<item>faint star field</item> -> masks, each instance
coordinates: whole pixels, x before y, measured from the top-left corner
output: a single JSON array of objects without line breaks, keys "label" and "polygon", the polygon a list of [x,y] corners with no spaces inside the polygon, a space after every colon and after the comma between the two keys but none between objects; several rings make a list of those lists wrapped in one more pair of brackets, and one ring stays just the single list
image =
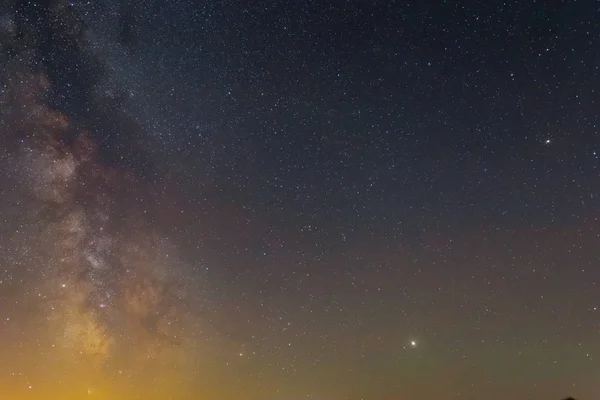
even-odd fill
[{"label": "faint star field", "polygon": [[595,399],[600,391],[600,263],[599,84],[600,9],[597,2],[406,2],[224,1],[151,0],[49,1],[9,0],[0,4],[0,334],[4,363],[0,363],[0,399],[224,399],[312,399],[317,400],[419,399]]}]

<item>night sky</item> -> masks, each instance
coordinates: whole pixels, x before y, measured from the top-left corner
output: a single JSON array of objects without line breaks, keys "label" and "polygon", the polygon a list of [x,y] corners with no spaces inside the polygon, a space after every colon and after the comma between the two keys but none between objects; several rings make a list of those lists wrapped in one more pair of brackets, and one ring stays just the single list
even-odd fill
[{"label": "night sky", "polygon": [[0,9],[0,399],[139,400],[360,400],[557,399],[571,395],[582,400],[600,397],[600,4],[596,1],[327,1],[59,0],[27,1],[3,0]]}]

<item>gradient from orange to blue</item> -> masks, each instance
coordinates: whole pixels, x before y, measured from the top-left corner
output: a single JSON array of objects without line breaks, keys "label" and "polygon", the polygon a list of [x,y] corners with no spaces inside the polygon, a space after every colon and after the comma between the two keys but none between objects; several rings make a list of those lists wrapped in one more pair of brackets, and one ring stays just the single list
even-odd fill
[{"label": "gradient from orange to blue", "polygon": [[600,33],[597,2],[533,3],[514,2],[274,1],[261,4],[244,1],[14,1],[0,3],[0,400],[105,399],[317,400],[404,399],[596,399],[600,390],[600,269],[598,83]]}]

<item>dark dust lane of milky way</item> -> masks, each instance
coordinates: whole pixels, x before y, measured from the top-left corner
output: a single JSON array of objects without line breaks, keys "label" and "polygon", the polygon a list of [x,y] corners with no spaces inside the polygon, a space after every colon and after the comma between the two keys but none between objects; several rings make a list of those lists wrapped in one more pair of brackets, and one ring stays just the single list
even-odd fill
[{"label": "dark dust lane of milky way", "polygon": [[594,1],[533,2],[521,1],[333,1],[50,0],[5,0],[0,2],[0,398],[31,400],[209,400],[523,399],[598,398],[600,391],[600,36],[600,5]]}]

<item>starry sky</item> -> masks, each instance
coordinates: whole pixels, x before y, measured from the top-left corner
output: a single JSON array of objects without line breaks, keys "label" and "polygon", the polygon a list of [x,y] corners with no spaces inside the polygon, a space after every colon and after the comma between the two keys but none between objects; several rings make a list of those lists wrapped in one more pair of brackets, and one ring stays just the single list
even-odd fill
[{"label": "starry sky", "polygon": [[598,1],[471,1],[161,0],[8,0],[0,2],[0,393],[1,399],[287,400],[520,399],[597,398],[600,393],[600,30]]}]

